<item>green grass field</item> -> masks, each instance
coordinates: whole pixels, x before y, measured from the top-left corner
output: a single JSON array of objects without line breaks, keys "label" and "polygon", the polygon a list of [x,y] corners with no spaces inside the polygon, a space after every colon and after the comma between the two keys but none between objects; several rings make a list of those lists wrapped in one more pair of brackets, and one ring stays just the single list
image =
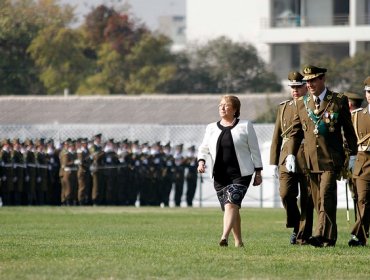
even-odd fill
[{"label": "green grass field", "polygon": [[[219,247],[218,243],[222,228],[222,212],[217,208],[135,208],[113,207],[4,207],[0,209],[0,279],[367,279],[370,274],[370,247],[352,248],[348,247],[349,230],[346,220],[346,212],[342,209],[338,210],[338,229],[339,233],[337,246],[333,248],[314,248],[310,246],[289,245],[290,229],[285,229],[284,209],[267,209],[241,208],[243,237],[245,244],[245,248]],[[231,237],[228,244],[234,244]]]}]

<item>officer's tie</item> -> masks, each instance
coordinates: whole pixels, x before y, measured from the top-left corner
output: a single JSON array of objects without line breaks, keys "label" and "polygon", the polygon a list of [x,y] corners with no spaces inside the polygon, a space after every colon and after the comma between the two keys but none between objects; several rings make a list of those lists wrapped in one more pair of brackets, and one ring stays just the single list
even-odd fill
[{"label": "officer's tie", "polygon": [[320,103],[321,101],[319,97],[316,97],[315,102],[318,107],[320,106]]}]

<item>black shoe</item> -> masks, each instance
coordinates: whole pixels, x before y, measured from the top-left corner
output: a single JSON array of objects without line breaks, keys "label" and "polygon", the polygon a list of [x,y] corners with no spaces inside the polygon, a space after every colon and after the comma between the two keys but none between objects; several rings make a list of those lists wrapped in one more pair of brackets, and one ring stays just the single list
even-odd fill
[{"label": "black shoe", "polygon": [[323,247],[324,243],[323,245],[322,237],[320,236],[312,236],[307,240],[308,244],[309,244],[315,247]]},{"label": "black shoe", "polygon": [[227,247],[228,245],[228,241],[225,239],[221,239],[221,241],[219,243],[220,246],[223,247]]},{"label": "black shoe", "polygon": [[348,241],[348,245],[351,247],[365,246],[365,244],[358,239],[354,234],[351,239]]},{"label": "black shoe", "polygon": [[330,241],[325,241],[324,243],[324,247],[335,247],[336,242],[332,240],[328,240]]},{"label": "black shoe", "polygon": [[293,232],[290,237],[290,244],[294,245],[295,244],[297,243],[297,236],[295,232]]}]

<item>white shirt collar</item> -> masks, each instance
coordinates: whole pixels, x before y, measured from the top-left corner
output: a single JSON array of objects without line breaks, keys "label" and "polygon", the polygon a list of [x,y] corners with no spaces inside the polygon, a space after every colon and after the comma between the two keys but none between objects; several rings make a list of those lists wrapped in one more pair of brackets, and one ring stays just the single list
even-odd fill
[{"label": "white shirt collar", "polygon": [[321,94],[319,96],[321,103],[323,101],[325,96],[327,92],[327,88],[325,88]]}]

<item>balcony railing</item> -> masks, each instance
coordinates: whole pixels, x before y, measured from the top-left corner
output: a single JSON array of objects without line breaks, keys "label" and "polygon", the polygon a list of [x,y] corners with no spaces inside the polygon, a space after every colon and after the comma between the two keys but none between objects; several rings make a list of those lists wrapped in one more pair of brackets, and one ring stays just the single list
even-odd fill
[{"label": "balcony railing", "polygon": [[[266,19],[262,20],[262,26],[265,28],[280,28],[303,27],[324,26],[344,26],[349,25],[349,15],[336,15],[331,18],[315,17],[314,16],[306,17],[301,16],[297,15],[291,15],[293,16],[278,17],[270,19]],[[366,16],[361,19],[361,24],[370,24],[370,16]]]}]

